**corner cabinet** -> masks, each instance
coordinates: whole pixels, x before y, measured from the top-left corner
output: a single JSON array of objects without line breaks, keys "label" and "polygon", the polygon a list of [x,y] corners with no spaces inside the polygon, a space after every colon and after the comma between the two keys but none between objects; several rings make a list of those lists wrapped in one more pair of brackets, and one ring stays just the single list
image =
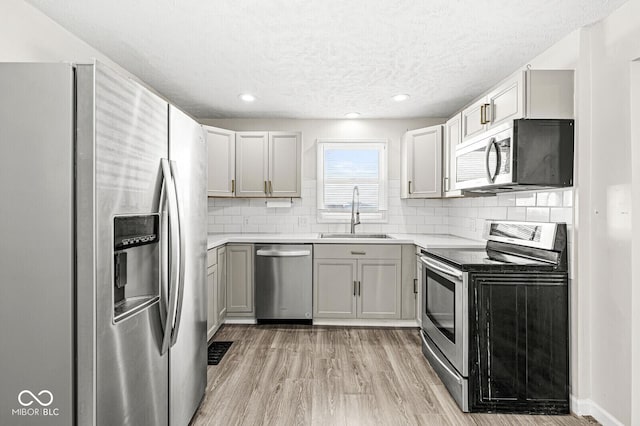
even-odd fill
[{"label": "corner cabinet", "polygon": [[462,140],[466,141],[511,120],[523,118],[536,119],[574,119],[574,72],[570,70],[527,70],[516,72],[501,82],[493,89],[461,111],[461,124]]},{"label": "corner cabinet", "polygon": [[313,284],[314,298],[314,318],[353,319],[401,319],[401,247],[394,245],[339,245],[319,244],[314,246],[314,280]]},{"label": "corner cabinet", "polygon": [[302,136],[300,132],[236,132],[236,197],[301,197]]},{"label": "corner cabinet", "polygon": [[254,301],[253,259],[253,245],[241,245],[231,244],[226,246],[226,278],[227,282],[226,295],[226,316],[255,316]]},{"label": "corner cabinet", "polygon": [[471,411],[489,411],[557,414],[569,412],[569,387],[568,282],[566,274],[520,275],[516,274],[492,275],[475,274],[470,278],[471,304],[470,308],[471,346],[469,352],[469,385],[471,390],[469,405]]},{"label": "corner cabinet", "polygon": [[442,194],[442,125],[430,127],[406,132],[402,139],[401,154],[401,198],[440,198]]},{"label": "corner cabinet", "polygon": [[208,174],[207,195],[210,197],[233,197],[235,192],[235,167],[236,145],[235,132],[208,126],[203,126],[206,135],[208,154]]}]

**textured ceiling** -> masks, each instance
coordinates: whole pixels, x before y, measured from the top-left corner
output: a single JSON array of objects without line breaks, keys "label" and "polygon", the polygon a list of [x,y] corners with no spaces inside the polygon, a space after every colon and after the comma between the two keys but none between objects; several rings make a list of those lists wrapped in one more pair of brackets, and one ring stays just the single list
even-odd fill
[{"label": "textured ceiling", "polygon": [[[226,0],[26,0],[50,17],[139,77],[182,108],[198,118],[245,117],[340,118],[350,111],[359,111],[363,118],[445,117],[575,29],[605,17],[626,0],[488,0],[472,1],[450,0]],[[238,94],[246,92],[254,94],[257,99],[252,105],[239,101]],[[397,93],[408,93],[412,98],[398,104],[389,98]]]}]

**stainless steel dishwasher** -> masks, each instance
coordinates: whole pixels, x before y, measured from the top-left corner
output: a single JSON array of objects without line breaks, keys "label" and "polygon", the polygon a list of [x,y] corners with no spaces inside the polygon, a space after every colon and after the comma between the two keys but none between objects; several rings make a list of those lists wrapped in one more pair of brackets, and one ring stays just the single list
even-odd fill
[{"label": "stainless steel dishwasher", "polygon": [[255,267],[254,271],[256,318],[258,323],[296,323],[311,324],[312,318],[312,260],[313,246],[309,244],[299,245],[271,244],[269,245],[255,245]]}]

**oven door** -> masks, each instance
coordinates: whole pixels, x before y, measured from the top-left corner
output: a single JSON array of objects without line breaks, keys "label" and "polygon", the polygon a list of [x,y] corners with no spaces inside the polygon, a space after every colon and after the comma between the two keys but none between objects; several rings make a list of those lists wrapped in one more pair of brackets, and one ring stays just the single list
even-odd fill
[{"label": "oven door", "polygon": [[467,274],[430,257],[421,256],[420,260],[422,264],[422,298],[421,302],[422,328],[442,353],[463,377],[468,377],[468,291]]},{"label": "oven door", "polygon": [[456,189],[471,189],[482,188],[513,183],[512,127],[467,144],[459,145],[456,149]]}]

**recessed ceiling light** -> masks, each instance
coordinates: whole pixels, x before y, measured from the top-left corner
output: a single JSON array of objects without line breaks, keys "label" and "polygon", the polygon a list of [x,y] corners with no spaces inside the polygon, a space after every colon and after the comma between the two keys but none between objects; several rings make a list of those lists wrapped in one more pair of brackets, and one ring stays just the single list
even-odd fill
[{"label": "recessed ceiling light", "polygon": [[245,102],[254,102],[256,98],[253,95],[246,93],[244,94],[239,95],[239,96],[240,99]]},{"label": "recessed ceiling light", "polygon": [[393,95],[392,99],[397,102],[401,102],[407,100],[410,96],[407,94],[398,94],[394,96]]},{"label": "recessed ceiling light", "polygon": [[344,115],[346,116],[344,117],[352,119],[360,117],[361,114],[357,112],[350,112]]}]

